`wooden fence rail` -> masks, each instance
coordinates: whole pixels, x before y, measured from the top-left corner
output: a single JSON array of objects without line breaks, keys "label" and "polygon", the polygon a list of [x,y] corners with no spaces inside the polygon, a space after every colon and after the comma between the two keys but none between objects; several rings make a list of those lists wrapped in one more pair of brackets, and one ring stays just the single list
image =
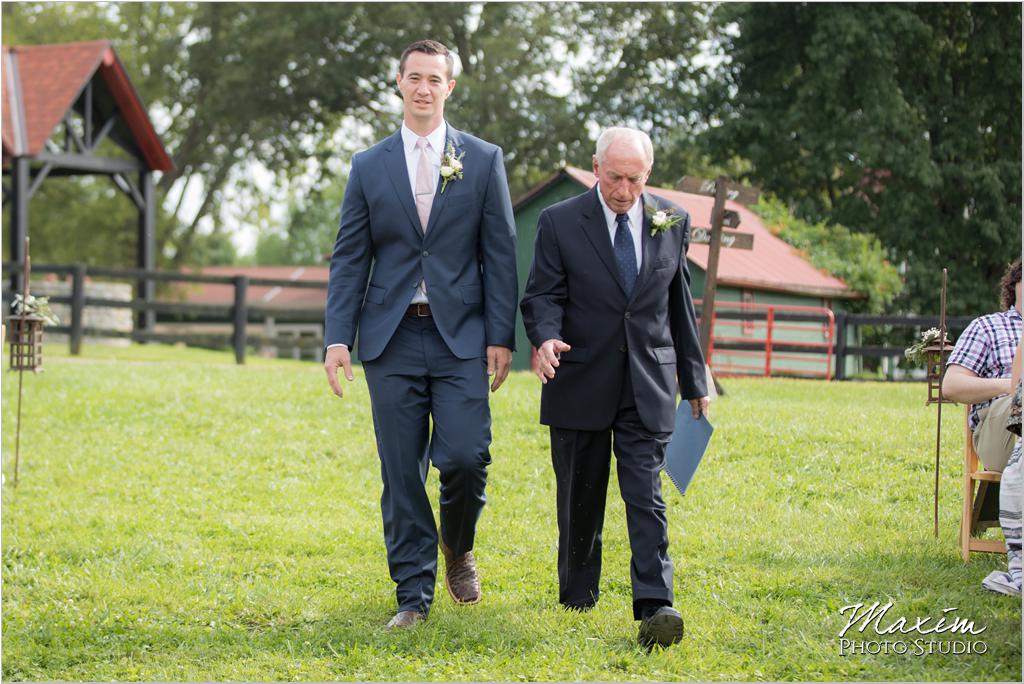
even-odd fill
[{"label": "wooden fence rail", "polygon": [[[326,290],[327,281],[299,281],[269,278],[251,278],[245,275],[217,276],[131,268],[88,267],[83,264],[33,264],[33,274],[53,274],[71,278],[71,294],[48,297],[51,303],[70,305],[71,314],[69,324],[49,327],[50,332],[68,334],[71,355],[80,354],[82,339],[87,335],[129,339],[140,342],[183,343],[207,347],[233,347],[237,364],[244,364],[249,343],[279,343],[306,349],[314,344],[292,338],[272,338],[247,333],[248,323],[278,316],[282,311],[270,307],[250,305],[245,301],[249,286]],[[97,278],[121,279],[133,281],[174,283],[178,282],[229,285],[234,288],[233,305],[176,302],[135,298],[128,301],[85,296],[86,276]],[[201,317],[231,324],[231,334],[177,333],[156,333],[139,321],[154,320],[156,314]],[[132,331],[117,331],[84,327],[84,312],[87,307],[98,307],[128,309],[147,316],[136,319]],[[15,262],[4,262],[3,267],[6,273],[23,273],[23,264]],[[322,322],[322,311],[310,311],[309,321]],[[5,302],[11,301],[13,295],[5,289],[2,296]],[[322,340],[317,339],[315,348],[320,348]]]},{"label": "wooden fence rail", "polygon": [[[125,338],[141,342],[183,343],[207,347],[233,347],[237,363],[244,364],[247,346],[252,343],[287,345],[307,350],[321,347],[322,340],[268,337],[248,333],[246,324],[280,316],[282,310],[246,303],[246,297],[249,287],[271,287],[326,290],[328,282],[197,274],[130,268],[93,267],[82,264],[33,264],[33,274],[52,274],[71,278],[71,295],[50,297],[50,302],[70,305],[70,324],[48,328],[53,332],[68,334],[71,355],[78,355],[85,335]],[[232,305],[176,302],[137,298],[127,301],[85,296],[86,277],[125,280],[136,282],[197,283],[233,286],[234,293]],[[849,357],[878,358],[903,356],[903,347],[850,345],[846,344],[848,329],[866,325],[916,329],[938,327],[938,316],[891,316],[854,314],[835,312],[836,333],[835,338],[836,380],[844,380],[845,360]],[[157,314],[168,316],[196,316],[231,325],[231,334],[201,333],[158,333],[150,329]],[[87,307],[125,308],[142,315],[135,317],[133,331],[118,331],[91,329],[84,326],[84,312]],[[763,321],[767,315],[762,311],[721,311],[715,317],[720,320]],[[723,350],[761,351],[766,348],[763,340],[745,342],[715,342],[716,348]],[[775,320],[814,322],[826,320],[820,313],[776,312]],[[947,318],[947,327],[960,331],[971,321],[971,317],[956,316]],[[777,342],[772,345],[774,350],[825,354],[825,350],[815,352],[801,346],[792,347]],[[3,262],[3,269],[7,274],[23,272],[23,264],[16,262]],[[304,322],[322,322],[322,311],[311,311],[304,317],[293,311]],[[13,295],[4,288],[3,301],[10,302]]]}]

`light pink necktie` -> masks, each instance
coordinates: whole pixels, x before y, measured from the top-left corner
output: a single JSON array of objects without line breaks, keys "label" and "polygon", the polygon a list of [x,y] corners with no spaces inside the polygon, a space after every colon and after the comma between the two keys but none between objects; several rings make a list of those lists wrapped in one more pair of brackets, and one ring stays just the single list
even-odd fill
[{"label": "light pink necktie", "polygon": [[420,152],[420,156],[418,161],[415,187],[415,202],[422,229],[426,232],[436,187],[436,179],[427,152],[430,148],[429,141],[421,136],[417,141],[416,145]]}]

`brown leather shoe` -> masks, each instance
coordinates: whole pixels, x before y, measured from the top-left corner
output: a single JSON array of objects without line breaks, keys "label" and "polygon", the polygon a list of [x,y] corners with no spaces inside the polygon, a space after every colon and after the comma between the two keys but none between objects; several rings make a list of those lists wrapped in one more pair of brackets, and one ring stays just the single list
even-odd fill
[{"label": "brown leather shoe", "polygon": [[470,605],[478,603],[481,599],[480,584],[472,552],[470,551],[458,556],[448,548],[444,541],[440,539],[440,547],[444,556],[446,565],[445,582],[446,589],[451,597],[457,604]]},{"label": "brown leather shoe", "polygon": [[405,610],[397,613],[385,626],[389,629],[399,629],[412,627],[426,618],[423,613],[417,611]]}]

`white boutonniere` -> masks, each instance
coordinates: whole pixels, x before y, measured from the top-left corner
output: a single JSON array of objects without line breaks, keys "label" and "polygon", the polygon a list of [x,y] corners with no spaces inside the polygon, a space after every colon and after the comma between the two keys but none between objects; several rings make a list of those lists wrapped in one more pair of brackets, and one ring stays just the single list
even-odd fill
[{"label": "white boutonniere", "polygon": [[650,206],[645,206],[645,210],[651,221],[652,228],[650,233],[652,237],[661,232],[667,231],[681,221],[682,217],[674,213],[673,209],[656,209]]},{"label": "white boutonniere", "polygon": [[448,147],[446,152],[441,159],[440,173],[442,180],[441,194],[445,191],[447,184],[456,180],[461,180],[463,177],[463,168],[462,159],[465,155],[465,151],[458,156],[451,141],[448,141]]}]

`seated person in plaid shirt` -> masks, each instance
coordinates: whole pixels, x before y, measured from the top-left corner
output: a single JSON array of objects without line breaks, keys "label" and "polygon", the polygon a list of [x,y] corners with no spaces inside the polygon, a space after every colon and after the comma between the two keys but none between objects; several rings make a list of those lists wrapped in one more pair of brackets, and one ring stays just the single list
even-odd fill
[{"label": "seated person in plaid shirt", "polygon": [[1014,445],[1014,436],[1005,429],[1011,406],[1011,375],[1014,352],[1021,338],[1022,321],[1021,260],[1019,256],[1010,266],[1000,283],[1002,311],[979,317],[970,323],[958,340],[947,362],[947,368],[942,387],[944,396],[957,402],[973,404],[969,416],[969,424],[973,432],[974,447],[986,470],[1001,472],[1006,465]]}]

